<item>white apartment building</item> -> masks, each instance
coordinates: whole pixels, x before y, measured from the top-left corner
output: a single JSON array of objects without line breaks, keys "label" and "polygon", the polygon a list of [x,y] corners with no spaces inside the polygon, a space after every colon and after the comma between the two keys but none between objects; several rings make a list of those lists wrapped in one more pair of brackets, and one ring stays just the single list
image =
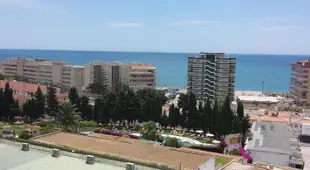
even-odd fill
[{"label": "white apartment building", "polygon": [[16,78],[20,78],[25,79],[31,82],[46,84],[54,84],[64,88],[64,89],[68,89],[72,87],[76,87],[78,91],[81,91],[84,84],[84,66],[78,66],[68,65],[64,62],[58,62],[50,61],[46,59],[36,59],[14,58],[7,58],[1,63],[2,67],[1,70],[3,75],[10,77]]}]

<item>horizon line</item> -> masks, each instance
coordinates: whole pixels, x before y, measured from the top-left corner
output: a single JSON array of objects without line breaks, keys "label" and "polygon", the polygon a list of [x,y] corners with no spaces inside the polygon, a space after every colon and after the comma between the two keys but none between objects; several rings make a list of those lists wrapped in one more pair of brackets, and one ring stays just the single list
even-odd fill
[{"label": "horizon line", "polygon": [[[218,53],[213,51],[208,51],[190,52],[186,52],[162,51],[147,51],[129,50],[91,50],[73,49],[44,49],[36,48],[38,49],[28,48],[30,49],[24,48],[0,48],[0,50],[22,50],[29,51],[33,50],[42,51],[64,51],[88,52],[114,52],[127,53],[125,52],[134,53],[165,53],[184,54],[196,54],[201,52],[205,52]],[[247,55],[247,54],[254,55],[285,55],[289,56],[290,55],[294,56],[298,55],[305,56],[309,56],[310,58],[310,54],[301,54],[293,53],[289,54],[285,53],[250,53],[230,52],[232,53],[224,52],[220,52],[223,53],[228,54]]]}]

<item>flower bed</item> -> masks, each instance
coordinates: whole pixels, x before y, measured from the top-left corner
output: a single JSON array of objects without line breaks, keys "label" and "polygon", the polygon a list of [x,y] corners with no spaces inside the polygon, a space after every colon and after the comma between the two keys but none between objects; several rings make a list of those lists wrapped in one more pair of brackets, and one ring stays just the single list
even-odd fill
[{"label": "flower bed", "polygon": [[[121,137],[125,135],[124,134],[120,132],[116,131],[109,130],[103,129],[100,131],[100,133],[110,135],[117,136]],[[132,134],[128,134],[129,137],[133,139],[138,139],[141,137]]]},{"label": "flower bed", "polygon": [[128,135],[128,136],[133,139],[139,139],[139,137],[135,135],[131,134]]}]

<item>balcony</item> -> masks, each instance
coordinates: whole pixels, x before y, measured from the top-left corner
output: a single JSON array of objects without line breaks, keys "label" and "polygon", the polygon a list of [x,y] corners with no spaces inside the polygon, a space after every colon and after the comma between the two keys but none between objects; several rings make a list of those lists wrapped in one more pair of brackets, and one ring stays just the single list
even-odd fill
[{"label": "balcony", "polygon": [[205,79],[204,83],[209,83],[214,84],[216,82],[213,80]]},{"label": "balcony", "polygon": [[233,87],[236,86],[232,83],[216,83],[216,86],[227,87]]},{"label": "balcony", "polygon": [[[204,71],[204,75],[205,74],[211,73],[213,76],[215,73],[215,72],[207,69]],[[208,72],[209,73],[207,73],[207,72]]]},{"label": "balcony", "polygon": [[210,64],[214,66],[217,64],[208,60],[205,60],[205,64],[208,64],[206,63]]},{"label": "balcony", "polygon": [[231,78],[235,77],[235,74],[230,74],[226,73],[228,74],[217,73],[216,76],[216,77],[221,78]]},{"label": "balcony", "polygon": [[214,81],[215,80],[215,76],[214,75],[206,74],[205,73],[205,78],[209,78]]},{"label": "balcony", "polygon": [[211,84],[204,84],[204,88],[206,88],[211,89],[209,88],[214,89],[215,89],[215,86]]}]

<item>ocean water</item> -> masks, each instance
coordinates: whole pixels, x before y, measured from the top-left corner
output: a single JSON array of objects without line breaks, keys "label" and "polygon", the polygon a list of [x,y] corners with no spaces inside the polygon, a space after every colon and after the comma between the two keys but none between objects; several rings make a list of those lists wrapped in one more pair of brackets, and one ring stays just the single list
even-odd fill
[{"label": "ocean water", "polygon": [[[0,62],[9,57],[42,58],[46,58],[50,60],[65,61],[70,64],[79,65],[83,65],[91,62],[97,60],[105,61],[109,62],[113,61],[126,62],[140,62],[152,64],[157,67],[157,84],[161,86],[186,87],[187,57],[191,55],[197,55],[193,53],[165,53],[143,52],[117,52],[95,51],[67,51],[45,50],[14,50],[0,49]],[[310,56],[300,55],[279,55],[245,54],[229,54],[229,56],[237,58],[236,75],[236,90],[245,90],[262,91],[262,81],[264,81],[264,90],[269,91],[284,92],[289,91],[290,73],[290,64],[294,63],[298,60],[302,60],[310,58]]]}]

